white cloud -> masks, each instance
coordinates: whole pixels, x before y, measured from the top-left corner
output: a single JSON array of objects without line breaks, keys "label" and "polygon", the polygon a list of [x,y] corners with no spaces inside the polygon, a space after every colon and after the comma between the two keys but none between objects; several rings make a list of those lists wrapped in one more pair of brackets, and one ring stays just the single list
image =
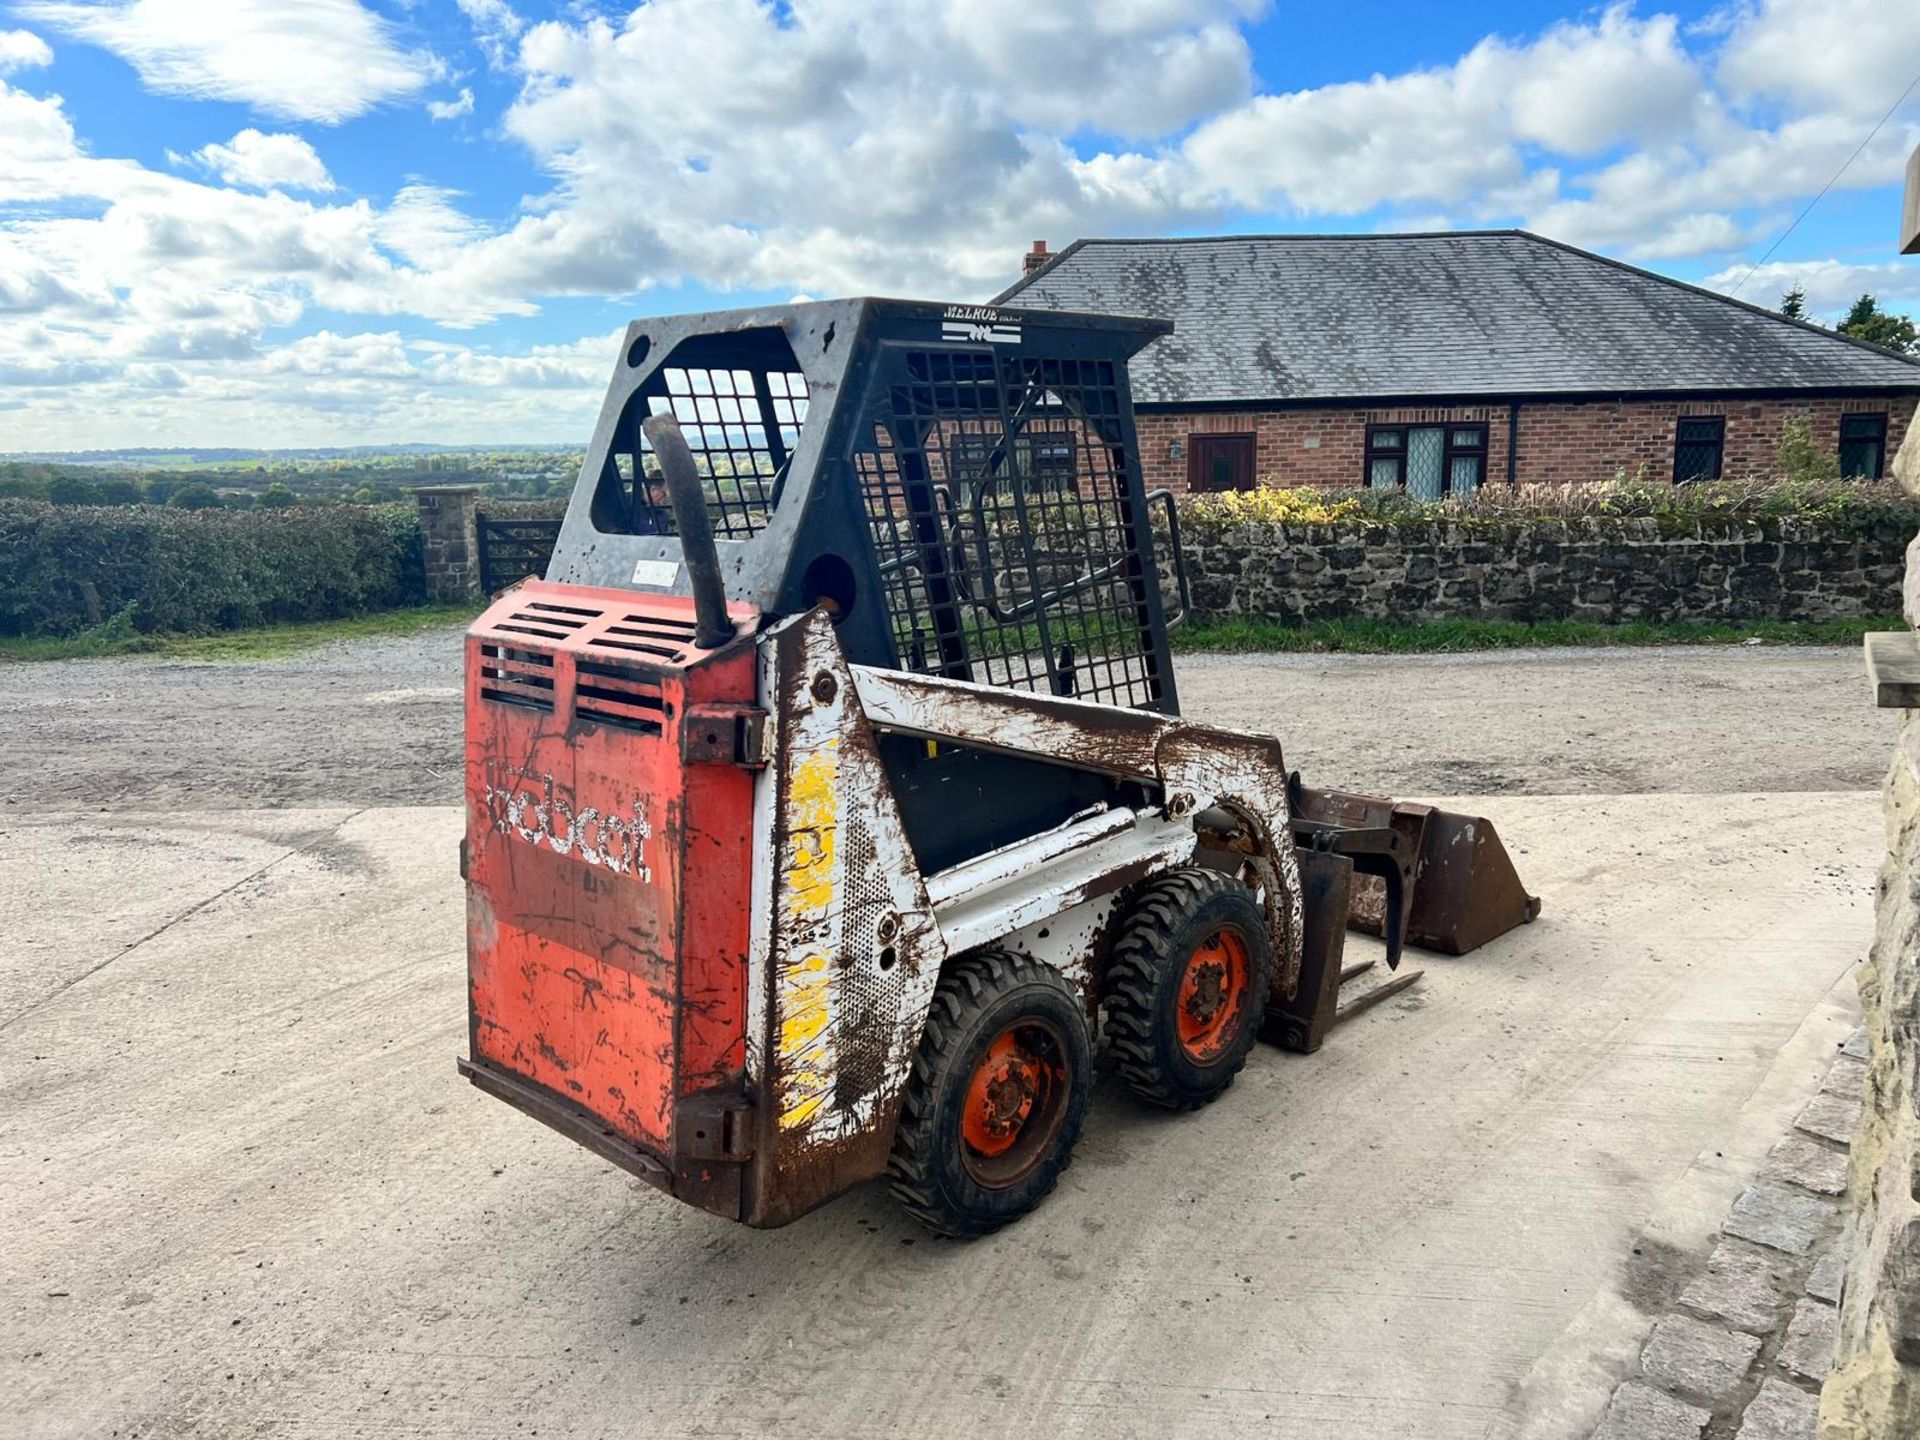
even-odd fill
[{"label": "white cloud", "polygon": [[469,88],[463,87],[459,90],[457,99],[452,101],[429,101],[426,106],[430,118],[435,121],[444,121],[459,118],[473,113],[475,106],[474,92]]},{"label": "white cloud", "polygon": [[1710,256],[1730,253],[1757,237],[1758,231],[1726,214],[1712,211],[1683,214],[1642,228],[1637,235],[1622,238],[1619,247],[1628,258],[1639,259]]},{"label": "white cloud", "polygon": [[[384,208],[363,202],[229,219],[230,205],[153,191],[141,173],[63,177],[66,187],[118,201],[96,227],[133,235],[127,264],[197,246],[200,267],[270,265],[252,235],[282,246],[276,284],[239,287],[370,314],[412,313],[467,327],[559,295],[627,295],[690,279],[718,288],[988,294],[1007,279],[1016,253],[1032,237],[1193,227],[1263,208],[1298,215],[1345,215],[1380,207],[1443,206],[1471,220],[1563,206],[1559,171],[1529,154],[1598,152],[1654,130],[1700,129],[1699,73],[1679,47],[1673,21],[1610,10],[1586,25],[1557,25],[1530,43],[1488,38],[1451,66],[1251,100],[1248,54],[1238,29],[1254,0],[1180,0],[1035,8],[1005,0],[945,1],[911,14],[852,0],[801,0],[781,12],[752,0],[651,0],[616,25],[598,18],[525,27],[504,4],[468,4],[477,31],[517,42],[522,87],[504,125],[554,177],[554,188],[496,231],[462,214],[456,197],[430,184],[411,185]],[[273,171],[230,161],[239,138],[201,154],[230,183],[310,185],[326,173],[315,155],[304,175],[292,153]],[[1081,157],[1068,141],[1077,132],[1176,134],[1198,122],[1184,141]],[[1689,245],[1727,230],[1662,214],[1640,220],[1636,238],[1682,233]],[[182,209],[208,216],[190,229]],[[75,153],[68,169],[98,166]]]},{"label": "white cloud", "polygon": [[38,97],[0,81],[0,203],[23,204],[74,197],[95,197],[163,186],[167,180],[130,161],[93,159],[82,151],[59,96]]},{"label": "white cloud", "polygon": [[53,52],[43,39],[28,30],[0,30],[0,76],[22,69],[49,65],[53,58]]},{"label": "white cloud", "polygon": [[[505,123],[559,182],[540,213],[492,238],[469,260],[507,290],[622,293],[687,276],[718,287],[972,291],[995,288],[1028,238],[1204,226],[1246,212],[1339,217],[1383,206],[1443,206],[1503,221],[1556,203],[1561,175],[1538,152],[1586,158],[1653,135],[1693,134],[1712,114],[1673,20],[1610,9],[1587,24],[1559,24],[1527,44],[1489,37],[1452,65],[1249,100],[1250,66],[1236,25],[1246,8],[1208,0],[1116,7],[950,1],[901,16],[848,0],[802,0],[781,16],[749,0],[654,0],[622,22],[541,23],[521,38],[525,84]],[[1184,140],[1081,157],[1067,141],[1078,132],[1174,136],[1198,120]],[[636,209],[625,198],[637,189],[654,203]],[[714,72],[734,77],[722,92],[709,83]]]},{"label": "white cloud", "polygon": [[72,37],[107,48],[132,65],[148,88],[165,94],[242,102],[270,115],[327,123],[347,120],[381,103],[415,93],[439,72],[438,62],[425,53],[403,50],[392,25],[354,0],[301,0],[294,6],[269,0],[223,0],[217,5],[198,0],[25,0],[18,10]]},{"label": "white cloud", "polygon": [[[505,124],[559,180],[543,211],[497,237],[473,260],[501,283],[566,293],[638,291],[685,275],[728,288],[751,286],[828,293],[853,289],[988,289],[1008,271],[1008,247],[1048,230],[1119,222],[1141,212],[1167,222],[1167,208],[1142,203],[1138,187],[1087,175],[1061,137],[1091,129],[1134,135],[1179,128],[1245,96],[1251,79],[1246,48],[1234,24],[1254,7],[1225,0],[1168,0],[1136,5],[936,5],[905,10],[843,0],[805,0],[782,12],[745,0],[655,0],[620,23],[536,24],[520,40],[525,84]],[[1214,207],[1203,194],[1181,220]]]},{"label": "white cloud", "polygon": [[[1885,105],[1841,97],[1847,73],[1803,0],[1776,0],[1725,15],[1712,33],[1616,7],[1527,36],[1490,36],[1447,63],[1278,94],[1256,94],[1242,26],[1260,0],[933,0],[912,9],[856,0],[650,0],[616,21],[585,5],[530,27],[505,0],[459,0],[488,62],[519,84],[502,129],[551,179],[496,223],[429,174],[390,196],[343,196],[305,140],[252,128],[194,153],[195,174],[169,174],[87,151],[61,99],[0,82],[0,378],[22,387],[2,403],[52,443],[102,442],[104,422],[166,442],[257,437],[263,424],[287,439],[564,438],[586,431],[617,342],[611,334],[553,346],[490,347],[478,328],[558,296],[626,297],[681,283],[786,294],[913,293],[968,299],[1004,286],[1031,238],[1198,230],[1276,214],[1333,229],[1515,223],[1641,260],[1713,255],[1722,285],[1835,173]],[[29,0],[28,11],[126,55],[152,85],[335,120],[421,89],[439,62],[405,51],[395,29],[352,0],[213,8],[178,0]],[[1895,301],[1913,294],[1919,269],[1827,261],[1797,266],[1818,306],[1838,308],[1866,289]],[[1889,184],[1920,132],[1919,101],[1857,160],[1841,185]],[[1895,19],[1861,9],[1868,47],[1906,57],[1912,5]],[[474,113],[472,89],[425,105],[435,120]],[[339,316],[420,318],[444,327],[438,339],[406,338],[389,319]],[[1790,272],[1773,265],[1743,293],[1769,302]],[[268,14],[333,38],[310,46],[272,30]],[[322,309],[331,328],[286,339]]]},{"label": "white cloud", "polygon": [[1592,25],[1559,24],[1528,47],[1484,41],[1460,66],[1464,71],[1479,71],[1477,83],[1494,87],[1512,84],[1507,106],[1516,138],[1537,143],[1561,154],[1578,156],[1601,152],[1625,141],[1684,135],[1690,129],[1701,94],[1702,77],[1679,43],[1675,19],[1664,14],[1637,21],[1627,6],[1615,6]]},{"label": "white cloud", "polygon": [[[296,322],[310,305],[374,315],[418,314],[452,325],[476,325],[504,313],[531,313],[532,305],[514,296],[472,293],[464,284],[424,270],[484,232],[453,209],[444,192],[412,186],[384,208],[362,199],[331,205],[293,198],[280,187],[257,193],[150,171],[126,161],[93,159],[80,145],[57,97],[33,97],[0,82],[0,195],[13,200],[70,202],[61,206],[0,215],[0,360],[12,359],[37,372],[66,361],[125,365],[154,358],[216,371],[261,349],[272,331]],[[199,157],[228,182],[325,182],[324,166],[295,139],[243,133],[226,145],[209,147]]]},{"label": "white cloud", "polygon": [[1202,126],[1184,146],[1183,158],[1198,182],[1246,209],[1269,206],[1299,215],[1355,213],[1383,204],[1458,204],[1521,186],[1530,169],[1521,147],[1536,146],[1570,157],[1591,154],[1642,136],[1684,133],[1693,126],[1700,76],[1681,48],[1670,16],[1640,22],[1616,8],[1588,26],[1558,25],[1528,46],[1489,37],[1452,66],[1263,98]]},{"label": "white cloud", "polygon": [[194,152],[191,158],[230,184],[264,189],[279,188],[326,192],[336,188],[327,168],[309,142],[292,134],[265,134],[251,127],[238,132],[225,144],[211,143]]},{"label": "white cloud", "polygon": [[485,229],[458,209],[459,192],[421,184],[405,186],[376,221],[376,237],[385,248],[424,268],[442,267],[456,259],[463,247],[485,234]]},{"label": "white cloud", "polygon": [[525,22],[505,0],[456,0],[457,5],[472,27],[476,41],[493,67],[504,68],[510,63],[514,44],[525,28]]},{"label": "white cloud", "polygon": [[[129,444],[206,444],[205,436],[227,435],[255,444],[263,432],[284,446],[424,438],[475,443],[575,439],[589,431],[624,334],[619,330],[503,354],[486,347],[408,340],[393,331],[343,333],[324,330],[213,364],[204,360],[154,358],[124,363],[56,345],[42,354],[20,357],[0,352],[0,383],[31,391],[39,445],[49,448]],[[113,418],[103,430],[102,412]]]},{"label": "white cloud", "polygon": [[1733,95],[1776,97],[1853,116],[1878,118],[1920,71],[1920,6],[1905,0],[1765,0],[1736,11],[1720,60],[1717,76]]},{"label": "white cloud", "polygon": [[1830,258],[1804,261],[1772,261],[1754,270],[1750,264],[1733,265],[1706,278],[1707,286],[1729,292],[1738,284],[1740,299],[1771,308],[1796,285],[1804,290],[1809,314],[1830,320],[1846,310],[1862,294],[1873,294],[1881,303],[1920,302],[1920,267],[1908,262],[1861,264]]},{"label": "white cloud", "polygon": [[521,353],[501,355],[479,347],[438,347],[421,362],[421,372],[435,383],[498,390],[527,389],[546,390],[565,389],[597,399],[597,391],[608,379],[625,337],[624,327],[608,333],[593,335],[565,344],[533,346]]},{"label": "white cloud", "polygon": [[1252,56],[1237,24],[1264,9],[1263,3],[1177,3],[1101,5],[1035,4],[1028,0],[939,0],[931,6],[951,72],[975,89],[1000,100],[1015,123],[1066,132],[1086,127],[1123,135],[1155,137],[1245,99],[1252,90]]},{"label": "white cloud", "polygon": [[349,376],[359,378],[416,378],[418,373],[407,353],[405,341],[395,332],[343,335],[323,330],[261,352],[250,373],[265,376],[292,375],[314,378]]},{"label": "white cloud", "polygon": [[[1837,176],[1836,189],[1886,185],[1897,180],[1906,154],[1920,141],[1920,123],[1896,121],[1886,126],[1842,175],[1841,169],[1861,144],[1869,124],[1838,115],[1820,114],[1789,120],[1770,129],[1743,126],[1723,116],[1706,126],[1693,145],[1672,145],[1636,152],[1581,179],[1585,197],[1565,197],[1530,212],[1530,224],[1582,245],[1625,248],[1638,255],[1667,258],[1714,253],[1783,229],[1788,217],[1777,212],[1814,195]],[[1731,217],[1737,212],[1759,210],[1766,223],[1742,226]]]}]

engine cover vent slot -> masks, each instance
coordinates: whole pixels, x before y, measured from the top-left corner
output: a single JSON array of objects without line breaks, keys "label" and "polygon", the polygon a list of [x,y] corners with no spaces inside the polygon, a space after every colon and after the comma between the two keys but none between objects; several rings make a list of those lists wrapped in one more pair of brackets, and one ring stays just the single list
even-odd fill
[{"label": "engine cover vent slot", "polygon": [[529,635],[548,640],[565,640],[585,624],[585,620],[562,614],[529,613],[544,610],[553,610],[559,607],[534,605],[523,611],[517,611],[507,618],[494,623],[491,628],[495,631]]},{"label": "engine cover vent slot", "polygon": [[615,627],[632,626],[679,634],[690,638],[697,627],[694,620],[662,615],[629,614],[622,617]]},{"label": "engine cover vent slot", "polygon": [[657,657],[671,664],[679,664],[684,661],[695,630],[695,622],[671,617],[629,614],[607,624],[602,634],[588,640],[588,645]]},{"label": "engine cover vent slot", "polygon": [[486,700],[549,712],[554,708],[553,656],[546,653],[492,644],[481,644],[480,695]]},{"label": "engine cover vent slot", "polygon": [[[569,623],[578,624],[587,619],[598,618],[603,612],[597,609],[537,601],[528,603],[527,610],[542,612],[555,616],[557,623]],[[583,617],[580,621],[567,621],[561,618],[568,616]]]},{"label": "engine cover vent slot", "polygon": [[581,659],[575,663],[576,676],[574,714],[581,719],[653,735],[664,734],[665,705],[659,685],[619,665],[605,661]]}]

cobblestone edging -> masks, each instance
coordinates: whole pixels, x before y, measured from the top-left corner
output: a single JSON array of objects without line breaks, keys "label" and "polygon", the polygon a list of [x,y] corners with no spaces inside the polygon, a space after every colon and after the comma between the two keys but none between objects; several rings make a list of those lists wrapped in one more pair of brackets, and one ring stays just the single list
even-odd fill
[{"label": "cobblestone edging", "polygon": [[1618,1384],[1592,1440],[1813,1440],[1821,1385],[1831,1365],[1843,1268],[1839,1198],[1846,1188],[1849,1143],[1859,1119],[1867,1050],[1864,1031],[1855,1031],[1832,1063],[1817,1094],[1803,1107],[1791,1133],[1774,1147],[1758,1178],[1738,1197],[1705,1264],[1656,1323],[1641,1352],[1638,1373]]},{"label": "cobblestone edging", "polygon": [[1376,524],[1243,523],[1220,528],[1187,522],[1183,545],[1197,619],[1247,617],[1289,624],[1337,618],[1569,619],[1616,623],[1642,619],[1817,620],[1897,613],[1910,521],[1828,521],[1789,517],[1763,523],[1680,527],[1656,518],[1542,520],[1501,524],[1440,522],[1402,528]]}]

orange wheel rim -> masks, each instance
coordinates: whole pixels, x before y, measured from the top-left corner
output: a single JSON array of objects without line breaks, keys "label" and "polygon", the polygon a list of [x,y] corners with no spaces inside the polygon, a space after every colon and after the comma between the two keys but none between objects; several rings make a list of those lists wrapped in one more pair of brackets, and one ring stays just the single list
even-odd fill
[{"label": "orange wheel rim", "polygon": [[961,1158],[968,1173],[978,1184],[1000,1189],[1025,1177],[1045,1155],[1064,1118],[1069,1079],[1063,1039],[1050,1023],[1028,1018],[1008,1026],[988,1044],[970,1076],[963,1100],[961,1123]]},{"label": "orange wheel rim", "polygon": [[1240,1033],[1252,975],[1252,964],[1246,941],[1237,930],[1223,927],[1203,939],[1193,950],[1182,973],[1177,1012],[1178,1040],[1190,1059],[1203,1064],[1213,1062],[1229,1049]]}]

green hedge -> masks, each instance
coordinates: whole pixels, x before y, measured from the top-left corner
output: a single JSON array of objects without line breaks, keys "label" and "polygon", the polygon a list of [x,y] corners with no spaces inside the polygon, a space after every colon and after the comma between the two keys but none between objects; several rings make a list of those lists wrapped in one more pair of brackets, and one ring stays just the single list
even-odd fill
[{"label": "green hedge", "polygon": [[422,602],[425,597],[420,533],[414,505],[322,506],[251,511],[185,510],[154,507],[69,507],[28,500],[0,500],[0,635],[69,636],[105,623],[129,624],[140,632],[204,633],[276,622],[328,619]]},{"label": "green hedge", "polygon": [[1344,487],[1277,487],[1186,496],[1180,501],[1182,524],[1199,534],[1219,534],[1249,523],[1315,526],[1382,526],[1405,532],[1444,527],[1510,533],[1515,526],[1589,521],[1602,534],[1629,520],[1651,520],[1665,533],[1707,533],[1798,521],[1851,533],[1885,522],[1911,528],[1920,521],[1920,500],[1893,481],[1789,480],[1716,481],[1675,486],[1620,479],[1611,482],[1556,485],[1486,486],[1463,496],[1423,502],[1402,491]]}]

